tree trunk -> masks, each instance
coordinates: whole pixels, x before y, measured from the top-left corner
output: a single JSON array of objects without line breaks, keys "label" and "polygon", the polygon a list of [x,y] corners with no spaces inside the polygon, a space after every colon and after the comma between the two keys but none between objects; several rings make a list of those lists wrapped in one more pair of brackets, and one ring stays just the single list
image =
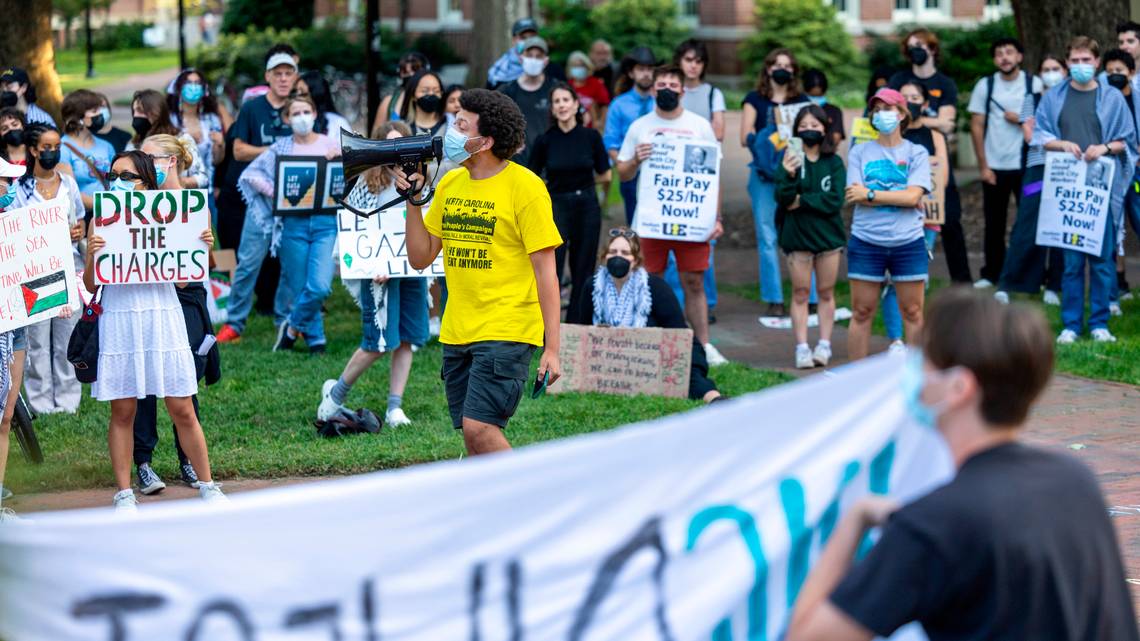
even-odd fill
[{"label": "tree trunk", "polygon": [[1116,47],[1115,25],[1130,19],[1130,0],[1083,0],[1076,2],[1069,0],[1010,0],[1021,37],[1026,49],[1026,68],[1035,68],[1047,52],[1065,58],[1068,42],[1073,36],[1082,35],[1094,38],[1099,44],[1102,53]]},{"label": "tree trunk", "polygon": [[473,19],[471,55],[469,61],[468,87],[485,87],[487,80],[487,72],[492,63],[506,50],[511,41],[510,27],[519,19],[530,15],[528,0],[479,0]]},{"label": "tree trunk", "polygon": [[55,69],[54,51],[51,26],[52,4],[51,0],[38,0],[34,2],[23,0],[0,0],[0,15],[21,17],[5,21],[4,35],[0,40],[0,59],[9,65],[25,69],[36,89],[37,105],[49,112],[58,122],[60,118],[60,105],[62,101],[62,93],[58,75]]}]

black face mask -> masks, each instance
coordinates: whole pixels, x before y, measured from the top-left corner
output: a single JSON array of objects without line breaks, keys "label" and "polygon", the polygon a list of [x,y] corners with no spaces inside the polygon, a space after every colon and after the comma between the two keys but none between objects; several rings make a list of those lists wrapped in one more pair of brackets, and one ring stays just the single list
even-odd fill
[{"label": "black face mask", "polygon": [[4,134],[3,141],[6,145],[15,147],[23,144],[23,135],[24,131],[21,129],[13,129],[15,130],[10,130]]},{"label": "black face mask", "polygon": [[1125,74],[1107,74],[1107,80],[1108,84],[1113,87],[1122,90],[1128,83],[1128,78]]},{"label": "black face mask", "polygon": [[0,107],[14,107],[18,101],[18,97],[16,93],[11,91],[0,92]]},{"label": "black face mask", "polygon": [[655,101],[657,106],[664,111],[672,111],[676,109],[679,104],[680,97],[679,93],[669,89],[657,89]]},{"label": "black face mask", "polygon": [[442,97],[432,94],[427,94],[416,99],[416,108],[428,114],[437,113],[442,105]]},{"label": "black face mask", "polygon": [[40,153],[37,162],[42,168],[49,170],[53,169],[60,162],[60,150],[56,149],[54,150],[45,150]]},{"label": "black face mask", "polygon": [[907,106],[910,113],[912,120],[917,120],[923,116],[923,108],[921,104],[909,103]]},{"label": "black face mask", "polygon": [[152,125],[148,119],[140,116],[137,116],[132,119],[132,127],[140,139],[145,138]]},{"label": "black face mask", "polygon": [[772,81],[779,85],[785,85],[792,81],[793,75],[791,71],[784,69],[776,69],[772,72],[771,77]]},{"label": "black face mask", "polygon": [[631,266],[631,262],[627,259],[619,256],[615,256],[608,259],[606,263],[607,272],[614,278],[623,278],[629,273]]},{"label": "black face mask", "polygon": [[814,147],[822,144],[825,134],[822,132],[814,130],[805,130],[798,133],[797,135],[803,142],[806,147]]},{"label": "black face mask", "polygon": [[923,47],[912,47],[908,49],[908,54],[911,61],[914,65],[922,65],[929,59],[929,54]]},{"label": "black face mask", "polygon": [[95,116],[91,119],[91,123],[89,129],[93,132],[99,131],[103,128],[106,123],[102,114],[100,114]]}]

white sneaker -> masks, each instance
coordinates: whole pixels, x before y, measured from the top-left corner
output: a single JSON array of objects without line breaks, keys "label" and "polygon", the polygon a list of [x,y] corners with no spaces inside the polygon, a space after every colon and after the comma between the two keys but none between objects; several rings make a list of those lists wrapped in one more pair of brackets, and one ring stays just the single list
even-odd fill
[{"label": "white sneaker", "polygon": [[995,300],[1003,304],[1009,304],[1009,296],[1007,292],[998,290],[994,295]]},{"label": "white sneaker", "polygon": [[795,367],[798,369],[810,369],[814,367],[814,363],[811,349],[806,345],[797,345],[795,352]]},{"label": "white sneaker", "polygon": [[127,516],[137,514],[137,500],[134,493],[131,489],[121,491],[114,495],[113,500],[114,509],[116,514]]},{"label": "white sneaker", "polygon": [[213,482],[209,483],[201,482],[199,488],[200,496],[205,503],[214,504],[224,504],[229,503],[229,499],[222,492],[220,484]]},{"label": "white sneaker", "polygon": [[890,344],[888,349],[888,353],[892,355],[899,354],[904,354],[907,352],[907,348],[904,342],[900,339],[894,341]]},{"label": "white sneaker", "polygon": [[390,427],[400,427],[412,424],[411,419],[407,416],[401,408],[396,408],[387,412],[385,418],[385,423]]},{"label": "white sneaker", "polygon": [[1109,310],[1110,316],[1118,317],[1123,315],[1122,308],[1118,302],[1109,302]]},{"label": "white sneaker", "polygon": [[986,289],[994,287],[994,283],[988,279],[984,278],[980,278],[980,279],[974,282],[973,286],[978,289]]},{"label": "white sneaker", "polygon": [[1091,331],[1091,335],[1094,341],[1099,342],[1116,342],[1116,338],[1105,328],[1098,328]]},{"label": "white sneaker", "polygon": [[1056,306],[1060,306],[1061,302],[1059,293],[1055,291],[1046,289],[1043,295],[1043,302],[1045,305]]},{"label": "white sneaker", "polygon": [[1135,295],[1130,291],[1123,291],[1120,296],[1120,300],[1133,300]]},{"label": "white sneaker", "polygon": [[1074,344],[1079,336],[1073,331],[1065,328],[1058,336],[1056,340],[1056,344]]},{"label": "white sneaker", "polygon": [[429,332],[430,336],[435,337],[440,336],[441,332],[441,317],[429,317]]},{"label": "white sneaker", "polygon": [[707,362],[710,367],[728,364],[729,360],[718,351],[715,346],[710,343],[704,345],[704,348]]},{"label": "white sneaker", "polygon": [[0,525],[9,524],[27,523],[30,522],[25,519],[18,517],[12,509],[8,508],[0,508]]},{"label": "white sneaker", "polygon": [[823,367],[827,366],[832,355],[831,349],[829,345],[817,344],[812,356],[815,365]]},{"label": "white sneaker", "polygon": [[336,403],[331,397],[331,392],[337,381],[333,379],[327,379],[322,386],[321,395],[321,401],[318,408],[317,415],[318,420],[322,421],[326,421],[344,407]]}]

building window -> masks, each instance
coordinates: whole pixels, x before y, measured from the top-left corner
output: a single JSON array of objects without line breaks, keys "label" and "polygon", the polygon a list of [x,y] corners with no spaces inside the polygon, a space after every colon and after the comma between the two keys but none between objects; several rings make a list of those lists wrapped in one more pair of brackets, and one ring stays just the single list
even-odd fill
[{"label": "building window", "polygon": [[438,0],[437,8],[438,12],[437,15],[439,20],[443,22],[461,22],[463,19],[462,0]]},{"label": "building window", "polygon": [[909,11],[911,8],[911,0],[895,0],[895,9],[898,10]]},{"label": "building window", "polygon": [[699,17],[699,0],[679,0],[679,6],[681,17],[690,20],[697,20]]},{"label": "building window", "polygon": [[929,10],[936,10],[940,9],[941,4],[941,0],[925,0],[925,8]]},{"label": "building window", "polygon": [[832,0],[831,4],[835,8],[837,12],[842,13],[847,12],[848,8],[846,0]]}]

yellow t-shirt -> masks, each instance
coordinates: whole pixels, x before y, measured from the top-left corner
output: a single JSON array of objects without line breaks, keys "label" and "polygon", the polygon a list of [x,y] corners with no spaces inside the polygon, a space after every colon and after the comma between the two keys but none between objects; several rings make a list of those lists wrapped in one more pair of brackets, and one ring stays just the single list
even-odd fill
[{"label": "yellow t-shirt", "polygon": [[442,324],[440,340],[443,344],[462,345],[484,341],[510,341],[542,346],[544,329],[533,268],[529,254],[561,245],[562,240],[553,220],[551,199],[544,183],[531,170],[509,161],[507,167],[491,178],[473,181],[467,168],[460,167],[446,174],[437,186],[431,206],[424,219],[427,230],[441,239],[448,290],[448,300]]}]

